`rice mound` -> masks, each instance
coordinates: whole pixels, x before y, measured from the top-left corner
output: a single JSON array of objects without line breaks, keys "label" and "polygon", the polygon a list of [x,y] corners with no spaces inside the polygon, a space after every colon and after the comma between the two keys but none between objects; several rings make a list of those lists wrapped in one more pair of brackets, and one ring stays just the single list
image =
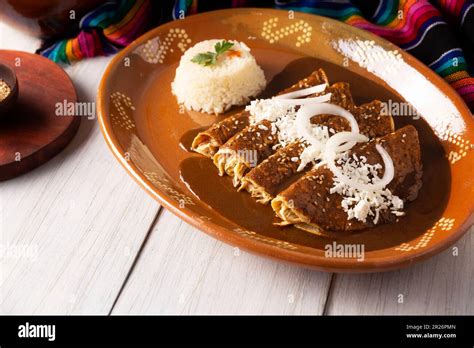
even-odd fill
[{"label": "rice mound", "polygon": [[249,49],[245,44],[234,41],[231,50],[238,51],[238,55],[229,55],[225,53],[219,56],[215,65],[205,66],[190,61],[193,57],[200,53],[215,51],[214,47],[216,43],[223,40],[207,40],[198,43],[186,51],[181,58],[172,87],[172,92],[177,98],[179,104],[183,104],[188,109],[217,114],[226,111],[233,105],[242,105],[247,103],[251,97],[255,97],[264,89],[266,82],[263,71],[257,64]]}]

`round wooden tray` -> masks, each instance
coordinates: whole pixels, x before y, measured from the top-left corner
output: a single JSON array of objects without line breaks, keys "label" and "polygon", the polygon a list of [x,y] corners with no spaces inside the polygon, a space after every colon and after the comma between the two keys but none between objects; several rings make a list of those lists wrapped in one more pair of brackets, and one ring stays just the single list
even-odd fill
[{"label": "round wooden tray", "polygon": [[73,85],[67,74],[58,65],[47,59],[40,56],[24,52],[5,50],[0,50],[0,63],[5,64],[13,68],[17,76],[19,91],[18,99],[9,114],[0,116],[0,180],[6,180],[18,176],[39,166],[58,154],[72,139],[77,132],[81,117],[62,115],[57,115],[57,105],[64,102],[77,103],[77,96]]}]

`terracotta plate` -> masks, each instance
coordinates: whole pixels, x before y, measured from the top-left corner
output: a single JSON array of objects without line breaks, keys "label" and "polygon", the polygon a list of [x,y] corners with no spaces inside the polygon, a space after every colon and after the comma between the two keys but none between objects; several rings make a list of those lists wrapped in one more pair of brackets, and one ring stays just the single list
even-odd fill
[{"label": "terracotta plate", "polygon": [[[297,13],[292,17],[284,10],[240,9],[211,12],[168,23],[144,35],[114,58],[103,77],[98,96],[98,109],[102,131],[111,150],[135,180],[158,201],[182,219],[211,235],[232,245],[264,255],[327,271],[354,272],[380,271],[402,267],[435,254],[448,247],[466,231],[472,222],[474,202],[474,180],[471,174],[473,166],[474,122],[468,108],[450,87],[430,70],[408,54],[397,51],[397,47],[371,34],[326,18]],[[424,167],[423,186],[418,199],[407,206],[407,215],[396,224],[382,226],[359,233],[331,239],[317,236],[292,228],[273,227],[273,215],[270,207],[257,204],[245,193],[238,193],[231,187],[230,179],[219,177],[210,160],[187,150],[192,139],[198,131],[218,120],[239,110],[235,108],[222,117],[187,111],[179,107],[169,88],[182,52],[203,39],[225,39],[244,41],[249,46],[266,75],[269,84],[265,94],[269,95],[292,84],[318,67],[325,68],[331,82],[348,81],[357,104],[377,99],[387,102],[393,113],[403,115],[395,118],[397,128],[409,123],[414,125],[420,133]],[[330,255],[325,251],[347,245],[365,250],[363,259],[347,253],[340,258],[337,253]]]}]

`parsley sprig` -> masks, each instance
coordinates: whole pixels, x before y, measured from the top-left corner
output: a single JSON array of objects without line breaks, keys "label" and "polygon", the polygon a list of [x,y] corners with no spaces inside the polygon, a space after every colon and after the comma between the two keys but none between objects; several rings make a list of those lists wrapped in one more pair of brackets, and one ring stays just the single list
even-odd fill
[{"label": "parsley sprig", "polygon": [[220,42],[217,42],[214,47],[215,51],[216,52],[211,52],[209,51],[204,53],[200,53],[195,56],[191,59],[192,62],[205,66],[215,65],[217,63],[217,59],[219,55],[221,55],[230,49],[234,44],[234,43],[224,40]]}]

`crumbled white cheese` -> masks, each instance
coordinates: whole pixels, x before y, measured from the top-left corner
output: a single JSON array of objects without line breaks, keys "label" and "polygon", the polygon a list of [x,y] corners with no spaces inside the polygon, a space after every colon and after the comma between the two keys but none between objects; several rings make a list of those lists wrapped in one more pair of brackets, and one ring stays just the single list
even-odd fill
[{"label": "crumbled white cheese", "polygon": [[370,208],[370,203],[365,200],[360,200],[355,206],[353,209],[354,217],[359,220],[363,220],[366,219],[367,215],[369,214]]},{"label": "crumbled white cheese", "polygon": [[[338,177],[334,176],[334,184],[329,193],[337,193],[343,196],[341,205],[348,216],[348,220],[355,219],[366,223],[368,217],[372,218],[374,225],[378,223],[381,211],[390,210],[391,213],[397,216],[403,216],[404,201],[397,196],[392,194],[388,188],[371,191],[359,190],[348,185],[340,181]],[[346,152],[341,158],[336,161],[342,172],[345,176],[351,179],[364,184],[374,184],[380,180],[378,173],[383,167],[379,164],[372,165],[367,162],[367,158],[364,156],[357,157],[355,154],[350,158]]]},{"label": "crumbled white cheese", "polygon": [[249,111],[251,115],[251,123],[257,123],[263,120],[267,120],[273,122],[283,117],[288,113],[295,112],[295,106],[281,104],[274,98],[269,99],[264,99],[254,100],[246,107],[246,111]]},{"label": "crumbled white cheese", "polygon": [[[321,154],[321,150],[307,143],[299,133],[296,120],[297,116],[297,111],[296,106],[279,103],[277,98],[253,100],[245,109],[251,114],[250,120],[251,124],[256,124],[264,120],[272,121],[271,128],[271,133],[274,134],[278,133],[278,143],[273,149],[284,147],[295,141],[300,141],[305,147],[300,157],[301,161],[297,170],[300,171],[304,169],[308,163],[315,162],[320,159]],[[329,139],[330,135],[336,132],[326,126],[316,125],[311,125],[311,131],[315,138],[323,144]]]}]

